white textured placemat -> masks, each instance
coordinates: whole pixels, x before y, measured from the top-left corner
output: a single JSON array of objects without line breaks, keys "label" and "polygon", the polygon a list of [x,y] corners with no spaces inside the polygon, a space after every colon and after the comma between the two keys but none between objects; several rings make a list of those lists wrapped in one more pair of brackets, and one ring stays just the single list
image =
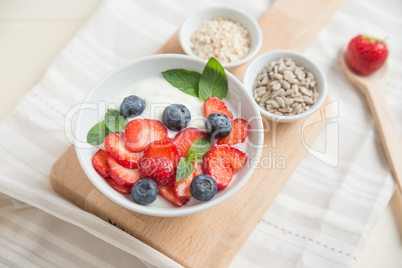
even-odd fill
[{"label": "white textured placemat", "polygon": [[[93,85],[105,74],[114,68],[140,56],[152,54],[169,38],[192,12],[210,5],[225,4],[243,9],[257,19],[268,9],[272,1],[241,1],[151,0],[145,1],[104,1],[52,63],[41,80],[0,124],[0,191],[15,199],[0,194],[0,262],[13,267],[24,266],[53,267],[91,266],[103,267],[114,266],[125,267],[141,265],[133,255],[149,265],[175,267],[176,263],[129,235],[92,215],[81,210],[53,191],[48,182],[48,176],[51,166],[69,144],[65,131],[69,129],[71,118],[66,117],[71,109],[75,109]],[[370,115],[362,95],[345,78],[338,63],[338,53],[341,46],[358,33],[366,33],[379,37],[386,37],[391,52],[389,60],[391,72],[387,88],[387,100],[401,130],[402,72],[402,31],[402,2],[395,0],[380,4],[376,1],[343,1],[345,2],[305,53],[323,68],[328,77],[329,93],[334,101],[331,105],[337,109],[327,115],[328,127],[307,155],[232,263],[232,267],[266,266],[275,267],[348,267],[353,265],[377,219],[392,195],[394,185]],[[52,215],[27,207],[16,199],[38,208]]]}]

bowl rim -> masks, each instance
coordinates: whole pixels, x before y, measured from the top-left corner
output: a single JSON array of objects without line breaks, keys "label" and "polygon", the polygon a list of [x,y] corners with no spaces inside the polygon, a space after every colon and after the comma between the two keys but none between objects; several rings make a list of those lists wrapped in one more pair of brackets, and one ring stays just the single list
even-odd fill
[{"label": "bowl rim", "polygon": [[[256,168],[249,158],[250,166],[242,178],[235,186],[223,195],[218,198],[192,206],[187,207],[185,206],[174,211],[168,210],[163,210],[163,208],[158,208],[152,211],[152,207],[144,206],[137,204],[133,201],[128,205],[123,201],[117,199],[112,195],[108,193],[111,191],[105,189],[101,184],[99,179],[91,177],[92,169],[92,165],[88,162],[83,153],[84,150],[88,150],[88,148],[78,148],[74,145],[75,149],[80,165],[88,178],[95,187],[98,190],[109,199],[115,203],[131,211],[151,216],[168,217],[175,217],[188,215],[200,212],[213,207],[222,203],[231,197],[241,189],[251,177]],[[84,108],[86,104],[100,85],[122,70],[134,64],[140,64],[145,61],[158,59],[163,60],[188,60],[196,62],[196,64],[206,65],[204,61],[187,55],[165,53],[167,54],[158,54],[140,57],[133,60],[121,66],[116,68],[101,78],[91,89],[87,94],[83,101],[81,107]],[[253,131],[257,134],[258,145],[255,150],[255,156],[253,159],[254,163],[256,159],[259,162],[261,156],[264,139],[263,126],[261,115],[254,105],[252,105],[253,112],[257,122],[257,130]],[[239,79],[226,70],[225,69],[226,76],[243,91],[245,91],[244,85]],[[79,133],[78,129],[81,123],[85,109],[80,109],[75,123],[75,132]],[[255,101],[245,92],[244,93],[251,103]]]},{"label": "bowl rim", "polygon": [[[226,69],[232,69],[239,66],[244,64],[255,56],[256,56],[262,46],[263,36],[261,28],[256,20],[250,15],[244,11],[237,8],[224,6],[213,6],[204,8],[197,11],[188,17],[182,25],[179,32],[179,41],[182,48],[187,55],[192,56],[205,61],[205,60],[198,57],[192,50],[189,45],[189,40],[184,38],[189,34],[190,38],[192,33],[187,33],[186,29],[192,20],[194,20],[200,16],[204,14],[208,14],[212,11],[227,11],[237,15],[242,16],[249,21],[252,26],[252,29],[246,28],[249,32],[254,31],[257,37],[256,40],[252,40],[250,35],[250,42],[256,42],[255,47],[249,51],[247,55],[243,58],[237,61],[223,64],[221,63],[222,67]],[[242,24],[243,27],[247,27],[246,26]]]},{"label": "bowl rim", "polygon": [[[264,53],[258,56],[250,62],[244,74],[243,81],[246,88],[248,94],[253,98],[255,106],[257,106],[259,110],[263,116],[275,121],[280,122],[290,122],[298,120],[307,117],[317,111],[321,107],[324,102],[327,95],[328,88],[328,84],[326,76],[321,67],[313,61],[301,53],[291,50],[281,49],[276,50],[272,50]],[[309,69],[309,71],[313,73],[315,77],[319,77],[322,81],[322,86],[319,90],[319,97],[316,102],[312,105],[310,109],[299,114],[295,115],[277,115],[267,111],[258,105],[254,98],[253,93],[253,89],[248,87],[246,83],[250,79],[253,83],[258,75],[251,72],[252,67],[267,58],[274,56],[278,58],[287,57],[294,59],[291,56],[295,56],[299,58],[303,61],[307,62],[317,70],[313,71]],[[268,62],[266,65],[270,64]],[[303,65],[302,63],[299,65]]]}]

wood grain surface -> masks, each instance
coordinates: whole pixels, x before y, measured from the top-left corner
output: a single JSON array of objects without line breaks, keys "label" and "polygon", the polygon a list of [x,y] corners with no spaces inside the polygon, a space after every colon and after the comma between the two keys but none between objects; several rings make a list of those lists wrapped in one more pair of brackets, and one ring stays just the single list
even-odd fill
[{"label": "wood grain surface", "polygon": [[[81,168],[75,153],[74,146],[70,146],[54,165],[50,175],[50,183],[54,189],[83,209],[122,229],[186,267],[227,267],[240,249],[250,234],[307,152],[305,145],[311,145],[325,127],[324,107],[329,102],[328,97],[321,109],[307,119],[285,124],[275,124],[269,121],[264,122],[266,130],[262,159],[274,156],[284,158],[287,165],[283,168],[264,168],[261,163],[245,186],[229,200],[211,209],[189,216],[173,218],[154,217],[131,212],[115,204],[95,189]],[[264,41],[260,53],[275,49],[290,49],[302,52],[314,39],[318,32],[325,24],[339,5],[341,1],[313,0],[302,1],[292,0],[277,0],[260,20]],[[157,53],[183,53],[178,40],[177,31]],[[238,78],[242,80],[246,64],[233,71]]]}]

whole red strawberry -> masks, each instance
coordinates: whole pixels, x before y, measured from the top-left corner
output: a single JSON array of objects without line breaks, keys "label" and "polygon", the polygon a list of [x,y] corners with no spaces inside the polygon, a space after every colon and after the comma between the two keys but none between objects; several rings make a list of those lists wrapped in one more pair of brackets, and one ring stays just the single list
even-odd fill
[{"label": "whole red strawberry", "polygon": [[387,58],[388,54],[388,49],[386,44],[381,40],[373,38],[368,36],[362,35],[358,35],[350,41],[347,50],[346,55],[346,59],[350,67],[356,72],[362,75],[367,75],[371,74],[376,71],[383,66]]}]

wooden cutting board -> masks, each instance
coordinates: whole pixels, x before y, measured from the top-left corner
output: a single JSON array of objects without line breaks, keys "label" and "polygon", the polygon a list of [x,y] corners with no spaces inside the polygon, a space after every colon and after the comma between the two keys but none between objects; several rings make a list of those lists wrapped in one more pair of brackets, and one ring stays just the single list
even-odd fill
[{"label": "wooden cutting board", "polygon": [[[53,188],[81,208],[120,228],[186,267],[227,267],[269,207],[292,173],[306,154],[306,145],[311,145],[325,127],[326,123],[324,119],[313,124],[307,122],[310,120],[302,120],[292,123],[274,124],[268,121],[264,123],[266,129],[265,144],[261,157],[266,159],[261,163],[245,186],[229,200],[211,209],[189,216],[173,218],[154,217],[131,212],[112,202],[97,190],[85,175],[77,159],[73,145],[69,147],[53,166],[50,175],[50,182]],[[301,52],[312,42],[319,31],[329,19],[340,4],[340,0],[277,0],[259,21],[264,37],[261,53],[274,49],[290,49]],[[157,53],[183,53],[178,38],[177,31]],[[233,74],[242,79],[246,64],[233,71]],[[286,167],[280,166],[275,168],[274,161],[283,161],[279,158],[285,159]],[[319,119],[324,115],[324,107],[314,115]],[[328,97],[323,106],[328,103]]]}]

